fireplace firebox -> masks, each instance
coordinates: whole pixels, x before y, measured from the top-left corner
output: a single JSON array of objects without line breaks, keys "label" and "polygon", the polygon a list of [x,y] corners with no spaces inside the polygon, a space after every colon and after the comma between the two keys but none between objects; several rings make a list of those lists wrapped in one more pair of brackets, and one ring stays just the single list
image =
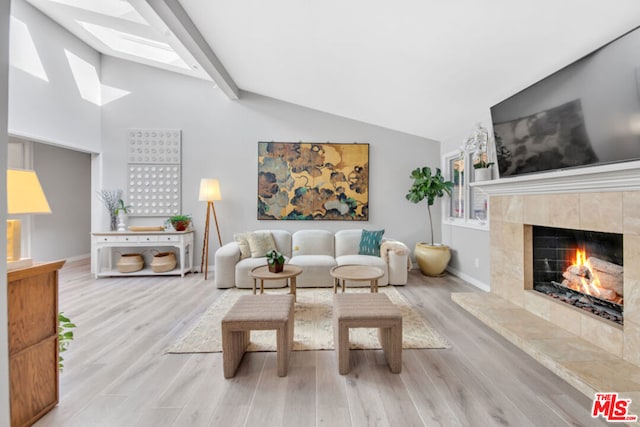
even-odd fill
[{"label": "fireplace firebox", "polygon": [[533,258],[533,289],[537,291],[616,323],[623,325],[624,298],[623,291],[623,238],[621,234],[547,227],[532,226]]}]

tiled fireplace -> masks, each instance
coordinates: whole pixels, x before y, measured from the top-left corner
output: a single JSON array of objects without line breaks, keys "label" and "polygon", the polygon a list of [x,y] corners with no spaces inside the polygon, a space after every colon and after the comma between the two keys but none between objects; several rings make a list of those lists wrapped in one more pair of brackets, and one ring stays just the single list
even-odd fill
[{"label": "tiled fireplace", "polygon": [[[640,191],[592,191],[582,188],[577,191],[560,192],[556,189],[551,194],[514,194],[492,195],[490,200],[491,292],[532,313],[635,365],[640,366]],[[601,251],[598,258],[605,258],[607,262],[624,267],[622,275],[622,287],[624,310],[624,324],[619,324],[557,300],[534,290],[534,267],[533,244],[534,227],[553,228],[588,232],[586,241],[597,232],[618,236],[622,243],[620,256],[612,253],[613,249],[609,248]],[[556,235],[566,235],[558,231]]]}]

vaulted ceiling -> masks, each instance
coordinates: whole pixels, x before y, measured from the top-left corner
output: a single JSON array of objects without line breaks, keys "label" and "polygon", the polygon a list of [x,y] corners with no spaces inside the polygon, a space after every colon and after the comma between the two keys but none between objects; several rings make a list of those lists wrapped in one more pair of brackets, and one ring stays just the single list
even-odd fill
[{"label": "vaulted ceiling", "polygon": [[[242,95],[237,88],[326,112],[437,140],[447,139],[459,127],[468,129],[486,114],[489,107],[628,31],[640,25],[640,0],[460,0],[452,1],[430,0],[327,0],[323,1],[263,0],[130,0],[130,4],[146,18],[152,10],[157,14],[146,19],[160,39],[164,36],[196,77],[213,79],[231,99]],[[67,28],[79,19],[73,17],[66,21],[55,14],[73,14],[80,0],[27,0]],[[118,52],[106,50],[71,28],[74,33],[105,54],[120,56]],[[99,3],[122,7],[122,0],[95,0]]]}]

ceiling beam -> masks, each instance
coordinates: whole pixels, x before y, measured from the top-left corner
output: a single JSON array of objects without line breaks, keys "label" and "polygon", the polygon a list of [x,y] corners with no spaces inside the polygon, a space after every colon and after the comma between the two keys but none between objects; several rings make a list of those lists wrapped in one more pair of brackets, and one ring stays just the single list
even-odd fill
[{"label": "ceiling beam", "polygon": [[186,48],[193,56],[228,98],[234,100],[239,99],[239,89],[231,77],[186,12],[177,0],[147,0],[147,2],[155,12]]}]

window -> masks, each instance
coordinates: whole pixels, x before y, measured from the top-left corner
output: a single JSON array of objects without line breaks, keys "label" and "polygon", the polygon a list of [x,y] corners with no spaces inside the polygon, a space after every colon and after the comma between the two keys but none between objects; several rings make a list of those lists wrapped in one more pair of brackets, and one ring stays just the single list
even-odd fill
[{"label": "window", "polygon": [[471,166],[471,160],[470,155],[457,151],[446,154],[443,158],[444,174],[454,185],[451,196],[448,204],[443,204],[445,212],[443,216],[445,224],[469,227],[483,229],[488,229],[489,199],[488,195],[478,188],[471,187],[469,183],[475,181],[475,171]]}]

